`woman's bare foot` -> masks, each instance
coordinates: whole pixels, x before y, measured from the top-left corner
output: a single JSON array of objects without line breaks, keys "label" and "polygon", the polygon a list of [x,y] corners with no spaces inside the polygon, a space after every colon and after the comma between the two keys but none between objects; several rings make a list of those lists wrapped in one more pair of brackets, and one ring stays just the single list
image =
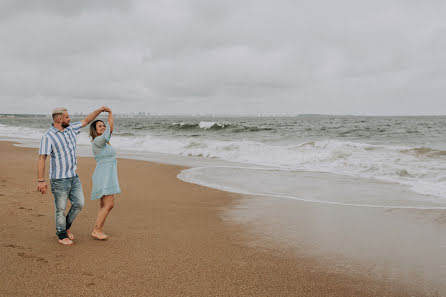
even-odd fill
[{"label": "woman's bare foot", "polygon": [[63,244],[64,245],[73,245],[74,243],[71,239],[67,238],[63,238],[65,239],[59,239],[59,243]]},{"label": "woman's bare foot", "polygon": [[74,240],[74,234],[68,229],[66,230],[67,234],[67,235],[70,240]]},{"label": "woman's bare foot", "polygon": [[109,237],[102,232],[98,232],[100,231],[93,230],[91,234],[91,236],[95,238],[96,239],[101,240],[105,240]]}]

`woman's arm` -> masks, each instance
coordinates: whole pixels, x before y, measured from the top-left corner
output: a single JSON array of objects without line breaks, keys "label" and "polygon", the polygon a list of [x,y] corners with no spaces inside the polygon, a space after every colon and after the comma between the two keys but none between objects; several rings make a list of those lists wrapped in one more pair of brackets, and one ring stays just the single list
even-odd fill
[{"label": "woman's arm", "polygon": [[114,132],[113,131],[113,115],[111,110],[109,110],[108,113],[108,122],[110,129],[110,133]]},{"label": "woman's arm", "polygon": [[97,146],[101,148],[103,147],[110,141],[111,133],[113,130],[113,118],[112,111],[110,110],[108,110],[108,125],[106,128],[105,132],[101,135],[97,137],[93,140],[93,143]]}]

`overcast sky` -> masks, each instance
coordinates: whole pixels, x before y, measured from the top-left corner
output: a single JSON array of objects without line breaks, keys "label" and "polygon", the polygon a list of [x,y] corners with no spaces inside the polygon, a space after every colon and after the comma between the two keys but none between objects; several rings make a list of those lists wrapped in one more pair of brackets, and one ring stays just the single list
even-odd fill
[{"label": "overcast sky", "polygon": [[288,0],[196,0],[124,1],[110,0],[42,0],[38,1],[0,0],[0,113],[49,113],[54,106],[67,106],[71,112],[87,112],[101,105],[108,105],[117,113],[140,111],[165,114],[194,113],[271,114],[298,114],[302,113],[392,115],[446,114],[446,0],[350,0],[314,0],[310,1]]}]

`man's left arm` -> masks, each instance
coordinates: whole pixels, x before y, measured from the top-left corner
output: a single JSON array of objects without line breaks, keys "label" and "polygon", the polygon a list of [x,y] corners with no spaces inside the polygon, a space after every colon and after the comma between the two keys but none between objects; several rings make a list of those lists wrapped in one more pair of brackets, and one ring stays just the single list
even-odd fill
[{"label": "man's left arm", "polygon": [[90,123],[101,113],[105,111],[110,111],[109,107],[103,106],[102,107],[94,111],[86,117],[81,121],[82,125],[82,127],[84,127]]}]

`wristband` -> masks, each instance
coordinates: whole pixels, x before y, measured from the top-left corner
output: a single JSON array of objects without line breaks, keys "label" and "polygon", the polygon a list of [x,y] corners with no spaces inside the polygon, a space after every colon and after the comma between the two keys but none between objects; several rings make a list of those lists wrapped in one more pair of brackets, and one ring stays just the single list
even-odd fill
[{"label": "wristband", "polygon": [[38,182],[45,182],[45,180],[38,180]]}]

